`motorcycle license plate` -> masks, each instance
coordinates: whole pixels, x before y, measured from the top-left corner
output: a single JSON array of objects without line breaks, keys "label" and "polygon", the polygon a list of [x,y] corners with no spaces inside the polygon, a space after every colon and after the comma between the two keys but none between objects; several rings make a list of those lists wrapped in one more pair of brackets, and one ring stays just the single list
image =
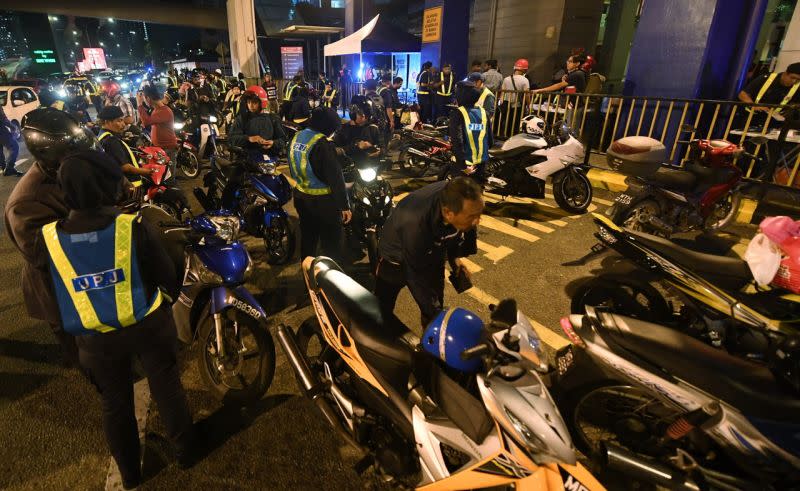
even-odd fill
[{"label": "motorcycle license plate", "polygon": [[571,368],[574,363],[574,354],[572,345],[568,345],[558,350],[555,355],[555,363],[557,374],[561,376],[567,373]]},{"label": "motorcycle license plate", "polygon": [[615,198],[615,202],[619,203],[623,205],[628,205],[632,202],[633,198],[631,195],[626,195],[628,194],[621,193]]}]

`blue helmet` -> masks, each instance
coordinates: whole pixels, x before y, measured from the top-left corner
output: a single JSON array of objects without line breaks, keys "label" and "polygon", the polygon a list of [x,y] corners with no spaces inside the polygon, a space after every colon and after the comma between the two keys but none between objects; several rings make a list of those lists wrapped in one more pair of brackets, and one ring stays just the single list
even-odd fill
[{"label": "blue helmet", "polygon": [[476,373],[480,368],[482,359],[476,358],[469,360],[462,360],[461,355],[464,350],[474,347],[481,342],[484,328],[484,323],[477,315],[468,310],[461,308],[453,308],[440,312],[425,329],[422,340],[422,346],[430,354],[440,359],[448,366],[456,370],[467,373]]}]

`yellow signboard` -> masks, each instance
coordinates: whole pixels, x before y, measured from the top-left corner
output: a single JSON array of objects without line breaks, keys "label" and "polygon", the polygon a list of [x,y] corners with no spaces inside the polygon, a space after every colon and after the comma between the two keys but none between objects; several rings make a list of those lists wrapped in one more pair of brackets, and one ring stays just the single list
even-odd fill
[{"label": "yellow signboard", "polygon": [[431,42],[438,42],[441,38],[441,31],[443,11],[443,6],[431,8],[424,10],[422,30],[422,43]]}]

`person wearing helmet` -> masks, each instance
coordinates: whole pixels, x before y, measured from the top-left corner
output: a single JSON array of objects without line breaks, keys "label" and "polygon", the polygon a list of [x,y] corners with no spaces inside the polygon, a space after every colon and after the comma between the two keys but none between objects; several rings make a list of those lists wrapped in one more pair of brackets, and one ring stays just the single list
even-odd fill
[{"label": "person wearing helmet", "polygon": [[422,122],[427,123],[431,121],[433,108],[433,91],[432,84],[434,81],[432,78],[432,64],[429,60],[422,64],[422,70],[417,77],[417,98],[420,109],[419,115]]},{"label": "person wearing helmet", "polygon": [[46,321],[61,345],[65,364],[72,366],[77,365],[77,349],[74,338],[63,331],[57,301],[49,284],[49,275],[36,267],[36,240],[40,230],[46,224],[66,217],[69,210],[64,194],[57,181],[56,176],[62,157],[98,148],[99,144],[92,131],[81,127],[80,122],[68,113],[51,108],[39,108],[28,113],[23,119],[23,135],[27,148],[36,161],[14,188],[5,206],[4,218],[7,235],[25,260],[21,275],[22,296],[28,314],[31,318]]},{"label": "person wearing helmet", "polygon": [[529,81],[525,76],[529,67],[528,59],[518,59],[514,65],[514,73],[504,79],[501,87],[502,91],[501,102],[501,115],[498,121],[498,128],[502,134],[507,134],[515,132],[519,126],[524,110],[525,94],[530,88]]},{"label": "person wearing helmet", "polygon": [[215,84],[218,94],[223,95],[227,93],[228,89],[228,85],[224,77],[222,70],[218,68],[213,72],[213,83]]},{"label": "person wearing helmet", "polygon": [[137,123],[137,114],[128,98],[122,95],[119,84],[113,80],[103,81],[102,88],[104,95],[104,107],[113,106],[118,107],[122,112],[126,128],[131,125]]},{"label": "person wearing helmet", "polygon": [[252,86],[241,96],[239,114],[234,120],[233,124],[228,133],[228,140],[231,145],[244,148],[254,155],[265,153],[277,156],[285,144],[285,135],[281,126],[269,114],[263,111],[267,104],[265,91],[260,86]]},{"label": "person wearing helmet", "polygon": [[439,181],[412,192],[397,204],[382,229],[378,247],[379,259],[376,274],[375,294],[378,298],[384,319],[391,319],[399,292],[407,286],[420,310],[423,329],[443,308],[445,262],[450,262],[459,275],[470,277],[460,258],[477,253],[477,226],[484,208],[481,188],[471,179],[460,176],[450,180]]},{"label": "person wearing helmet", "polygon": [[238,85],[232,85],[230,89],[225,96],[223,104],[223,111],[227,110],[231,110],[234,117],[238,115],[240,110],[240,99],[243,92]]},{"label": "person wearing helmet", "polygon": [[532,91],[534,94],[539,93],[561,91],[569,86],[575,87],[577,93],[583,93],[586,87],[586,72],[581,68],[586,61],[586,55],[582,54],[574,54],[569,57],[566,63],[566,73],[562,76],[561,80],[546,87],[535,89]]},{"label": "person wearing helmet", "polygon": [[266,73],[264,76],[264,80],[261,85],[261,86],[265,91],[267,95],[267,102],[268,100],[267,110],[271,113],[278,114],[278,109],[277,86],[273,79],[271,73]]},{"label": "person wearing helmet", "polygon": [[476,90],[474,82],[467,80],[458,83],[456,91],[458,110],[451,112],[449,119],[449,134],[455,161],[450,170],[450,175],[468,175],[481,185],[485,183],[485,165],[489,158],[488,151],[493,144],[492,133],[487,114],[483,107],[477,106],[480,93]]},{"label": "person wearing helmet", "polygon": [[80,365],[103,399],[103,426],[107,443],[120,471],[123,487],[130,490],[141,483],[140,446],[134,412],[132,366],[133,359],[138,358],[148,379],[150,390],[170,436],[175,442],[179,463],[184,466],[192,465],[194,432],[192,418],[180,380],[180,372],[177,360],[177,336],[168,297],[177,298],[180,288],[173,264],[159,238],[160,232],[136,215],[123,215],[115,206],[123,191],[125,179],[119,167],[103,152],[89,150],[64,156],[57,172],[57,182],[70,211],[66,217],[51,220],[36,231],[35,264],[39,273],[46,277],[65,331],[73,338],[77,346]]},{"label": "person wearing helmet", "polygon": [[85,95],[81,86],[77,84],[65,85],[65,89],[67,94],[67,100],[65,106],[66,111],[80,122],[85,123],[92,122],[88,112],[89,104],[89,98]]},{"label": "person wearing helmet", "polygon": [[196,115],[203,116],[214,114],[215,110],[214,105],[214,92],[211,87],[211,84],[207,83],[205,75],[199,71],[193,76],[193,86],[189,92],[188,99],[191,111]]},{"label": "person wearing helmet", "polygon": [[379,128],[375,125],[370,123],[362,107],[357,104],[352,104],[349,109],[349,122],[343,126],[334,136],[334,143],[358,165],[368,159],[378,157],[381,151],[381,134]]},{"label": "person wearing helmet", "polygon": [[341,260],[340,244],[343,236],[343,224],[349,223],[352,217],[348,196],[341,167],[338,162],[335,144],[328,139],[341,127],[341,120],[334,109],[317,106],[311,113],[309,127],[296,133],[288,148],[290,173],[296,182],[294,193],[294,203],[298,213],[300,222],[300,245],[301,259],[317,255],[318,244],[322,254]]}]

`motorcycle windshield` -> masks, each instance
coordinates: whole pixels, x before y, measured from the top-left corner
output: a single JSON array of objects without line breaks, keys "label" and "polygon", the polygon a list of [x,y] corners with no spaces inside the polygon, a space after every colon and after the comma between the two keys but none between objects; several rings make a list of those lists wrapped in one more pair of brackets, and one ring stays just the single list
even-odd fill
[{"label": "motorcycle windshield", "polygon": [[225,245],[212,244],[208,245],[198,245],[194,247],[194,251],[197,256],[209,270],[220,275],[226,284],[238,284],[242,283],[248,266],[250,262],[250,258],[244,245],[239,242]]},{"label": "motorcycle windshield", "polygon": [[251,184],[255,190],[266,198],[271,201],[279,201],[278,193],[280,192],[277,181],[274,176],[266,175],[251,175],[250,180]]}]

